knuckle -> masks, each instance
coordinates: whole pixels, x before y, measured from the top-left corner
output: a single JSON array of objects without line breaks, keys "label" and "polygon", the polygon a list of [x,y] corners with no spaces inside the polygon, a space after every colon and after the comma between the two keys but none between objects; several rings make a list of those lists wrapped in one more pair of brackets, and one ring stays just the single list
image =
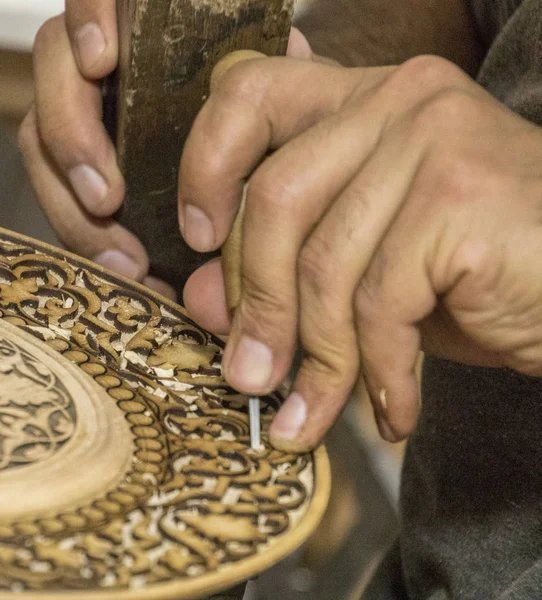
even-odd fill
[{"label": "knuckle", "polygon": [[278,176],[270,169],[260,168],[251,179],[249,185],[249,201],[254,203],[257,206],[260,213],[269,214],[275,216],[285,213],[293,217],[295,209],[299,205],[297,192],[295,183],[289,180],[287,175]]},{"label": "knuckle", "polygon": [[438,199],[441,203],[454,205],[474,202],[480,197],[480,193],[483,187],[487,186],[492,175],[482,163],[471,158],[454,152],[447,152],[443,151],[435,154],[428,162],[421,177],[421,188],[424,181],[430,196],[435,198],[435,194],[438,194]]},{"label": "knuckle", "polygon": [[[493,296],[502,285],[503,270],[502,266],[505,261],[503,254],[503,248],[496,245],[494,241],[478,235],[470,234],[460,241],[452,253],[449,262],[449,269],[452,274],[470,274],[464,280],[470,295],[476,297]],[[457,299],[451,292],[451,300]],[[481,314],[482,320],[488,315]]]},{"label": "knuckle", "polygon": [[359,373],[359,354],[354,323],[349,317],[345,319],[344,312],[335,311],[336,314],[303,314],[301,321],[300,334],[301,341],[307,358],[308,364],[313,365],[313,372],[328,376],[327,381],[331,381],[334,375],[339,377],[337,383],[353,385]]},{"label": "knuckle", "polygon": [[366,326],[371,324],[378,323],[381,314],[380,307],[381,303],[377,288],[366,276],[361,281],[354,298],[354,307],[358,324],[362,323]]},{"label": "knuckle", "polygon": [[409,59],[399,66],[395,73],[394,77],[410,86],[414,86],[422,90],[430,90],[442,86],[443,82],[449,83],[457,82],[461,75],[460,69],[447,60],[441,57],[432,55],[421,55]]},{"label": "knuckle", "polygon": [[39,128],[42,142],[50,153],[62,166],[66,166],[79,163],[86,155],[91,153],[96,140],[93,141],[86,127],[80,122],[76,120],[68,118],[65,121],[61,122],[51,118],[47,118],[39,121]]},{"label": "knuckle", "polygon": [[269,79],[261,65],[261,61],[251,60],[247,60],[237,64],[221,77],[218,87],[218,92],[223,102],[236,106],[258,106],[262,103],[263,96],[269,84]]},{"label": "knuckle", "polygon": [[202,132],[202,124],[204,113],[209,111],[205,106],[196,119],[194,125],[183,150],[180,164],[181,174],[179,182],[181,188],[185,194],[195,196],[200,188],[202,182],[219,180],[224,174],[225,161],[222,153],[214,151],[204,141],[206,137]]},{"label": "knuckle", "polygon": [[320,349],[318,355],[310,355],[306,357],[303,370],[310,373],[311,377],[318,376],[318,378],[326,381],[326,388],[336,388],[343,391],[345,387],[352,387],[357,371],[342,351],[328,344]]},{"label": "knuckle", "polygon": [[262,339],[271,341],[277,337],[283,338],[288,325],[294,320],[295,301],[286,293],[271,282],[267,285],[263,281],[258,281],[243,274],[242,293],[242,301],[238,309],[241,313],[242,321]]},{"label": "knuckle", "polygon": [[317,235],[313,235],[301,250],[298,262],[299,277],[302,284],[310,286],[311,289],[315,290],[320,294],[327,290],[333,289],[336,276],[337,276],[337,265],[333,262],[332,250],[328,242],[324,239]]},{"label": "knuckle", "polygon": [[325,382],[321,388],[325,387],[332,397],[349,393],[355,385],[360,373],[360,355],[355,339],[344,340],[341,335],[336,338],[327,331],[322,331],[315,335],[313,327],[313,331],[307,336],[302,334],[301,339],[305,351],[301,369],[310,380],[320,382]]}]

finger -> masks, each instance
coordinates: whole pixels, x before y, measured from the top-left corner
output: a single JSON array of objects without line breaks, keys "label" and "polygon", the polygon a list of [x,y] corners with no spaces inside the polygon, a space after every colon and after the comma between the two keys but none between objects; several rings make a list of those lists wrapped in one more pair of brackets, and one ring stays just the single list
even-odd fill
[{"label": "finger", "polygon": [[359,74],[334,67],[289,59],[268,59],[246,61],[230,69],[197,118],[185,148],[181,163],[179,194],[179,209],[180,225],[186,240],[195,249],[201,251],[214,250],[223,244],[239,206],[245,181],[269,149],[280,147],[318,121],[336,112],[355,87],[360,78]]},{"label": "finger", "polygon": [[226,301],[223,272],[220,259],[216,259],[207,263],[194,272],[188,280],[183,291],[183,303],[191,318],[204,328],[218,335],[229,335],[231,324]]},{"label": "finger", "polygon": [[300,30],[295,27],[292,27],[287,52],[287,56],[302,60],[309,60],[314,62],[332,65],[339,65],[339,63],[332,59],[315,54],[312,49],[306,37],[302,34]]},{"label": "finger", "polygon": [[177,301],[177,294],[174,288],[166,282],[162,280],[152,276],[147,276],[143,278],[142,283],[146,286],[152,290],[169,299],[175,302]]},{"label": "finger", "polygon": [[304,60],[313,60],[314,55],[307,39],[298,28],[292,27],[287,50],[287,56],[297,59]]},{"label": "finger", "polygon": [[[416,371],[420,348],[420,333],[416,322],[423,306],[427,306],[427,299],[421,295],[425,288],[416,294],[411,295],[410,299],[421,301],[416,307],[398,302],[392,308],[389,301],[391,294],[384,291],[375,296],[372,291],[365,294],[359,294],[357,302],[359,319],[360,339],[364,377],[373,406],[376,420],[381,436],[389,442],[397,442],[408,436],[414,428],[417,420],[420,404],[419,386]],[[401,311],[401,318],[389,318],[395,310]],[[380,301],[384,301],[384,306],[375,306]],[[401,291],[406,293],[404,285]]]},{"label": "finger", "polygon": [[442,91],[444,81],[464,85],[467,79],[461,71],[443,59],[422,57],[408,62],[404,66],[369,69],[350,69],[285,58],[273,58],[245,61],[229,70],[198,116],[187,142],[181,163],[179,194],[179,213],[180,227],[186,240],[194,249],[205,252],[217,249],[225,240],[241,201],[243,185],[268,150],[278,148],[319,121],[338,111],[354,93],[358,96],[369,94],[378,86],[387,83],[382,100],[385,105],[378,112],[381,119],[392,120],[414,103]]},{"label": "finger", "polygon": [[[304,450],[314,447],[332,425],[345,404],[358,377],[360,369],[359,341],[354,310],[354,298],[361,278],[369,266],[380,243],[402,207],[416,173],[423,146],[414,144],[407,134],[400,136],[395,131],[393,136],[382,138],[373,154],[363,165],[359,173],[342,192],[307,240],[300,255],[298,284],[301,308],[299,330],[304,357],[290,396],[283,406],[270,430],[272,443],[279,448]],[[370,127],[364,127],[359,130],[366,132]],[[365,350],[361,345],[361,351],[364,356]],[[370,110],[362,113],[373,114]]]},{"label": "finger", "polygon": [[[441,229],[436,222],[428,223],[436,214],[429,210],[429,198],[409,198],[415,189],[414,182],[424,160],[426,143],[411,143],[414,138],[405,127],[402,137],[394,136],[389,141],[385,140],[355,185],[371,192],[362,214],[356,217],[364,223],[363,232],[357,231],[352,247],[362,248],[360,233],[376,248],[375,255],[364,258],[361,282],[356,289],[354,306],[363,374],[373,406],[380,433],[387,441],[399,441],[410,434],[416,423],[420,401],[416,367],[421,347],[420,323],[430,315],[436,307],[437,299],[427,272],[427,265]],[[395,216],[386,220],[381,216],[387,212],[389,218],[393,209]],[[355,218],[355,214],[348,214],[347,219]],[[387,208],[379,211],[378,204]]]},{"label": "finger", "polygon": [[129,278],[141,281],[148,271],[148,258],[145,250],[139,241],[129,232],[111,219],[98,219],[89,215],[75,199],[72,190],[56,167],[47,157],[45,149],[39,138],[34,110],[32,110],[24,121],[19,134],[19,142],[26,167],[41,205],[58,237],[69,249],[106,267]]},{"label": "finger", "polygon": [[34,54],[36,87],[36,105],[39,132],[44,145],[55,166],[70,182],[75,193],[87,211],[97,217],[110,216],[120,207],[124,193],[124,183],[116,162],[114,147],[101,121],[101,93],[98,85],[81,78],[71,51],[63,17],[59,16],[47,22],[37,35]]},{"label": "finger", "polygon": [[[297,277],[298,256],[304,241],[332,203],[357,172],[380,138],[382,125],[369,106],[359,105],[322,121],[277,151],[258,168],[249,181],[243,233],[242,272],[242,299],[237,308],[229,342],[224,355],[224,368],[229,384],[245,393],[264,394],[275,388],[287,374],[297,345],[297,320],[298,316]],[[300,304],[304,311],[303,298]]]},{"label": "finger", "polygon": [[66,0],[66,15],[67,29],[74,55],[81,73],[84,77],[93,80],[101,79],[111,73],[116,66],[118,58],[118,43],[116,5],[115,0]]},{"label": "finger", "polygon": [[229,53],[222,58],[215,66],[212,71],[210,81],[210,87],[211,93],[215,92],[219,87],[221,81],[228,71],[236,65],[236,64],[255,59],[263,59],[268,56],[258,51],[250,50],[238,50]]}]

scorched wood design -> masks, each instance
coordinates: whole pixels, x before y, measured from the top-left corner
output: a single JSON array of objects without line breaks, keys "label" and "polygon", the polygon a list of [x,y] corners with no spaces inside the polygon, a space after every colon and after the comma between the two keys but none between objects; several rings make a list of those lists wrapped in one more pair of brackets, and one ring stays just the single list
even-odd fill
[{"label": "scorched wood design", "polygon": [[45,460],[50,457],[70,439],[74,431],[76,416],[73,401],[68,391],[55,374],[46,366],[16,344],[0,335],[0,470],[11,468]]},{"label": "scorched wood design", "polygon": [[[13,592],[71,590],[75,593],[138,590],[166,583],[201,579],[204,590],[207,575],[234,570],[246,559],[264,554],[295,528],[310,510],[315,482],[314,456],[286,455],[270,448],[266,432],[282,400],[278,394],[262,398],[263,447],[257,453],[250,449],[247,398],[227,386],[221,374],[222,343],[196,325],[178,308],[89,264],[6,233],[0,237],[0,551],[0,591]],[[110,441],[89,444],[95,451],[87,462],[79,459],[80,470],[92,471],[94,484],[81,498],[81,485],[77,485],[77,494],[62,493],[47,506],[2,507],[2,485],[19,485],[37,467],[54,469],[61,458],[75,457],[86,436],[103,434]],[[75,404],[54,365],[56,360],[77,385],[89,386],[92,403],[82,408],[81,392],[76,394]],[[106,409],[120,416],[111,436],[92,423]],[[27,381],[29,393],[10,394],[4,384],[5,377]],[[48,368],[37,355],[46,351],[56,357]],[[13,330],[25,338],[24,349],[14,342]],[[57,481],[72,475],[59,469]],[[43,483],[55,487],[55,478]]]}]

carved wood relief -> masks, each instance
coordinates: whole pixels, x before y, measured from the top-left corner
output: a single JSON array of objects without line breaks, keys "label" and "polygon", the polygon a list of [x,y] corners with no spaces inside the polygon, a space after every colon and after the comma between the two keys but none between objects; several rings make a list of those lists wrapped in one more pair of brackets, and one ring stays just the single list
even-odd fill
[{"label": "carved wood relief", "polygon": [[0,471],[45,460],[54,455],[73,435],[76,419],[75,409],[72,397],[54,372],[19,345],[0,335]]},{"label": "carved wood relief", "polygon": [[221,374],[222,343],[192,323],[182,309],[75,257],[0,230],[0,599],[9,598],[16,592],[36,592],[35,598],[54,598],[59,591],[70,591],[79,599],[116,596],[131,598],[200,598],[259,572],[293,550],[315,527],[325,507],[329,490],[329,475],[324,450],[305,456],[286,455],[270,448],[266,432],[282,400],[278,393],[262,399],[263,448],[255,453],[250,447],[246,398],[227,386]]}]

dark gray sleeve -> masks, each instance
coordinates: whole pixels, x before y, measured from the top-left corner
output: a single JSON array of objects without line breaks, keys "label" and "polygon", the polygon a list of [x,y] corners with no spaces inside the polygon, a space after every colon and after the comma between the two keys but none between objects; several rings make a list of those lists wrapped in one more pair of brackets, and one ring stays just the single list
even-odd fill
[{"label": "dark gray sleeve", "polygon": [[472,12],[481,38],[488,47],[491,45],[504,26],[518,7],[522,2],[522,0],[468,0]]},{"label": "dark gray sleeve", "polygon": [[[402,580],[411,600],[497,600],[541,600],[542,593],[542,379],[523,376],[511,370],[470,367],[428,356],[424,365],[422,410],[416,431],[410,438],[404,464],[401,498],[400,566],[397,553],[390,555],[372,585],[367,600],[402,599],[402,593],[396,584]],[[519,114],[542,127],[542,0],[469,0],[480,30],[489,48],[477,80],[496,98]]]}]

